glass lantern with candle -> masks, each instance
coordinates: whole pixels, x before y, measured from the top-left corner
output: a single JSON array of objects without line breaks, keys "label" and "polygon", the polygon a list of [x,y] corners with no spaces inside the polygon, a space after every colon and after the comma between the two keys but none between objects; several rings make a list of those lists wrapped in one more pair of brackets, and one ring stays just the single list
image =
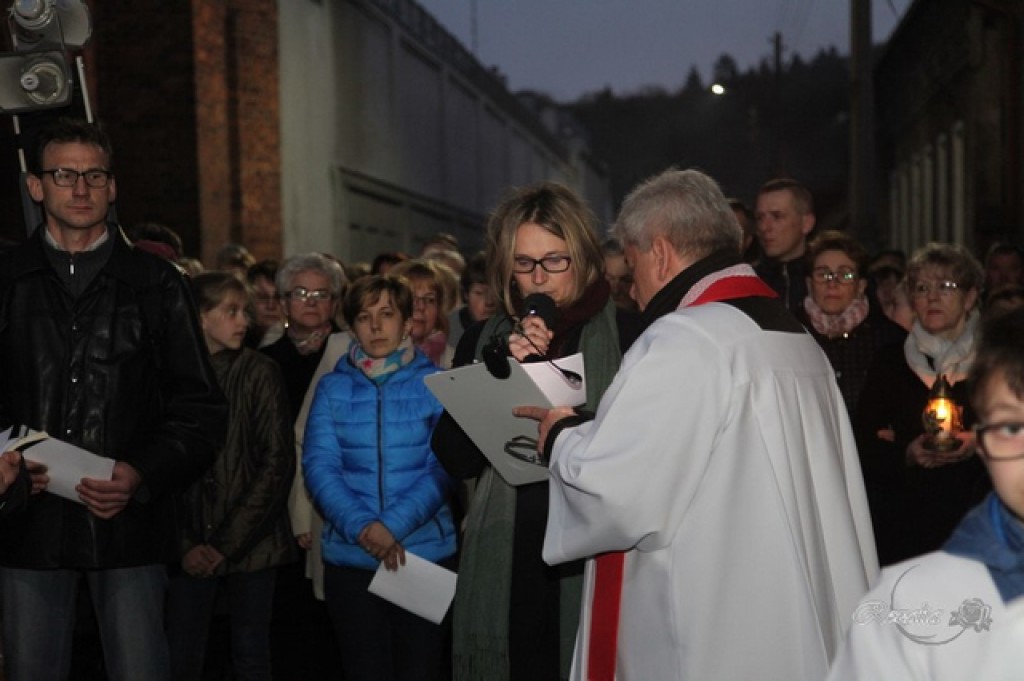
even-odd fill
[{"label": "glass lantern with candle", "polygon": [[951,387],[943,374],[939,375],[932,387],[922,417],[925,433],[925,437],[922,445],[927,449],[935,451],[952,451],[958,449],[961,445],[961,441],[955,436],[962,430],[961,409],[953,399]]}]

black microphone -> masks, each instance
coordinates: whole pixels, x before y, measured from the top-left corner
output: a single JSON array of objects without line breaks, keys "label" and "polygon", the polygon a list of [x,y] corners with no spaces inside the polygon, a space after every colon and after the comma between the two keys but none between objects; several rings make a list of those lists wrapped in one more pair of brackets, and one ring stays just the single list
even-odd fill
[{"label": "black microphone", "polygon": [[523,318],[534,314],[541,319],[549,329],[553,329],[558,317],[558,310],[555,301],[549,296],[543,293],[532,293],[525,298],[523,302]]},{"label": "black microphone", "polygon": [[515,328],[538,352],[527,355],[523,360],[524,363],[539,362],[546,362],[553,368],[560,372],[571,387],[578,388],[582,385],[583,379],[578,373],[559,367],[546,357],[527,335],[522,327],[522,320],[532,315],[536,316],[543,321],[548,330],[553,328],[558,318],[558,310],[555,301],[549,296],[543,293],[532,293],[523,300],[523,313],[522,318]]},{"label": "black microphone", "polygon": [[[558,315],[557,305],[551,297],[543,293],[532,293],[523,300],[523,312],[520,320],[516,326],[516,331],[526,338],[526,334],[522,326],[522,322],[531,315],[536,316],[543,321],[546,327],[552,330]],[[539,349],[537,353],[532,353],[523,358],[523,363],[530,363],[543,361],[547,358],[540,354]],[[527,340],[533,345],[532,341]]]}]

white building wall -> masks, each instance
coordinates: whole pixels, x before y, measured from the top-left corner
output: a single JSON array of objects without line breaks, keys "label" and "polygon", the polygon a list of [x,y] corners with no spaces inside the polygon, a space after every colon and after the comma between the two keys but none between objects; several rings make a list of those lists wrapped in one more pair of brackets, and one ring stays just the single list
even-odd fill
[{"label": "white building wall", "polygon": [[332,252],[346,262],[371,260],[378,252],[395,250],[417,253],[423,242],[441,230],[456,234],[467,252],[480,247],[485,216],[508,188],[547,179],[562,181],[593,202],[599,215],[609,203],[607,182],[601,183],[601,172],[587,165],[584,154],[568,154],[551,136],[530,132],[540,126],[526,121],[509,96],[494,97],[496,83],[482,80],[476,63],[412,0],[335,0],[322,2],[279,0],[284,248],[286,254],[312,250]]}]

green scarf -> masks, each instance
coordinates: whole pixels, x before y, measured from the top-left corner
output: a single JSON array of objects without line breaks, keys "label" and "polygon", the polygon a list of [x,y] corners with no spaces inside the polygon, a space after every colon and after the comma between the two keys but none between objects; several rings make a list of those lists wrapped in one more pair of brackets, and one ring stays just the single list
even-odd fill
[{"label": "green scarf", "polygon": [[[466,521],[465,542],[460,560],[458,582],[453,611],[453,677],[455,681],[509,681],[508,630],[514,524],[517,492],[488,466],[479,479]],[[583,354],[587,388],[587,408],[595,411],[601,397],[617,372],[621,361],[614,303],[610,299],[603,309],[583,326],[578,349]],[[577,634],[582,592],[582,576],[563,577],[560,584],[560,654],[562,678],[568,678]],[[478,359],[484,345],[509,321],[501,314],[492,316],[484,326],[477,348]]]}]

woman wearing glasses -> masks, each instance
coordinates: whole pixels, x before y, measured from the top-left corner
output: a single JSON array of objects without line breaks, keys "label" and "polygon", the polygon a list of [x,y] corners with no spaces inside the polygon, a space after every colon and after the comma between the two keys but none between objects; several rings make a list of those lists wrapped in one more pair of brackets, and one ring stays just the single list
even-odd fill
[{"label": "woman wearing glasses", "polygon": [[334,320],[346,281],[341,265],[317,252],[288,257],[276,274],[276,288],[285,319],[285,334],[277,341],[263,348],[263,352],[279,363],[285,378],[291,413],[297,414],[314,373],[323,354],[327,337],[338,330]]},{"label": "woman wearing glasses", "polygon": [[886,345],[902,342],[906,335],[905,331],[886,317],[877,306],[870,305],[866,294],[867,282],[866,278],[867,254],[855,239],[839,231],[825,231],[810,243],[807,255],[810,275],[807,281],[809,294],[804,302],[805,325],[825,352],[833,368],[848,411],[852,416],[872,360],[877,350]]},{"label": "woman wearing glasses", "polygon": [[[567,677],[578,622],[582,565],[547,566],[540,557],[548,509],[547,482],[511,487],[487,465],[484,456],[446,414],[434,431],[433,451],[454,476],[465,479],[481,476],[467,516],[454,611],[453,663],[455,679],[518,679],[555,680]],[[587,387],[587,408],[594,410],[622,360],[616,308],[603,272],[603,257],[588,208],[569,189],[555,183],[541,183],[512,192],[496,208],[489,219],[486,249],[487,270],[499,302],[497,313],[464,333],[455,352],[456,367],[482,358],[485,347],[498,348],[522,362],[532,355],[553,359],[583,352]],[[541,293],[554,301],[558,318],[546,323],[539,315],[523,315],[524,298]]]},{"label": "woman wearing glasses", "polygon": [[960,434],[961,445],[952,451],[937,451],[924,445],[922,416],[931,388],[941,375],[951,384],[953,400],[964,410],[963,421],[966,430],[975,420],[967,402],[965,380],[974,356],[974,343],[979,316],[977,306],[983,275],[980,263],[962,246],[932,243],[917,252],[908,265],[906,283],[916,318],[904,345],[880,349],[866,379],[854,422],[882,565],[939,548],[965,512],[989,490],[989,484],[983,466],[975,455],[973,439],[967,430]]},{"label": "woman wearing glasses", "polygon": [[414,344],[436,365],[444,369],[451,368],[453,352],[447,343],[448,325],[448,314],[455,301],[449,301],[445,291],[457,289],[457,277],[451,269],[437,261],[425,259],[405,260],[394,266],[388,273],[406,278],[413,293],[413,312],[410,335]]}]

